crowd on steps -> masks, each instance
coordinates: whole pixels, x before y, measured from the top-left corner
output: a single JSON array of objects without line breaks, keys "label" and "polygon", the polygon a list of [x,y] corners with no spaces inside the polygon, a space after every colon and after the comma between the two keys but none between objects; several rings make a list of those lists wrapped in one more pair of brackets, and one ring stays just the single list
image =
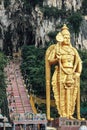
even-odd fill
[{"label": "crowd on steps", "polygon": [[20,62],[18,62],[10,61],[7,65],[5,69],[5,71],[7,78],[7,90],[6,88],[8,102],[9,110],[9,112],[11,119],[20,118],[22,119],[25,118],[25,114],[29,112],[29,113],[33,113],[29,100],[29,96],[26,89],[26,85],[24,83],[23,77],[21,73],[20,66]]}]

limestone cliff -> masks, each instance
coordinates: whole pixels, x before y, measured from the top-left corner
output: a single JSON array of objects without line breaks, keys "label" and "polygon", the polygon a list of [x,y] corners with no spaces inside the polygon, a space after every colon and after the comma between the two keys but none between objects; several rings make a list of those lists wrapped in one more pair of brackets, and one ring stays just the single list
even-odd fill
[{"label": "limestone cliff", "polygon": [[72,10],[73,7],[74,11],[76,11],[81,8],[82,2],[82,0],[45,0],[44,3],[44,5],[55,6],[53,7],[58,7],[58,9],[62,9],[62,7],[64,7],[68,10]]},{"label": "limestone cliff", "polygon": [[[30,1],[24,0],[9,0],[8,2],[5,0],[0,0],[0,48],[6,52],[7,54],[18,51],[18,47],[19,48],[24,44],[35,44],[35,46],[43,47],[45,46],[47,42],[52,41],[49,36],[48,34],[52,32],[58,32],[59,30],[58,28],[64,23],[65,23],[69,24],[67,20],[68,16],[72,14],[72,12],[80,12],[82,15],[83,21],[82,19],[79,32],[76,38],[73,30],[72,35],[73,35],[72,44],[74,45],[78,48],[87,48],[87,28],[87,17],[85,12],[83,16],[82,2],[86,0],[42,0],[35,3],[33,1],[29,0]],[[58,10],[54,12],[54,16],[51,16],[52,15],[54,10]],[[47,16],[49,15],[50,13],[50,16]],[[42,5],[41,3],[42,1]],[[58,18],[57,16],[58,14]]]}]

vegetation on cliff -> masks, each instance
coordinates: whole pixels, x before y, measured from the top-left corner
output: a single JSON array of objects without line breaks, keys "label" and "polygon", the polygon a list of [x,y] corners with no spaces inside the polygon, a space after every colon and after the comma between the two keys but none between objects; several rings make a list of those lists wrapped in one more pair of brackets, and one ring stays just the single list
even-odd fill
[{"label": "vegetation on cliff", "polygon": [[9,112],[8,114],[8,108],[7,110],[8,106],[7,101],[6,88],[6,81],[5,83],[6,79],[6,76],[4,72],[4,68],[7,62],[7,59],[5,55],[1,52],[0,53],[0,107],[2,111],[3,116],[8,116]]}]

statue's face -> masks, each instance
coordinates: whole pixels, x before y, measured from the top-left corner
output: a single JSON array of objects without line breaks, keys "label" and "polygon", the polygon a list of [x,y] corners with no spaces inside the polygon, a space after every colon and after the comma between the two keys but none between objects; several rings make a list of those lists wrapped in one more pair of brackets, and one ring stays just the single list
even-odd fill
[{"label": "statue's face", "polygon": [[64,36],[63,34],[64,39],[63,43],[66,45],[69,45],[70,43],[70,35],[65,34]]}]

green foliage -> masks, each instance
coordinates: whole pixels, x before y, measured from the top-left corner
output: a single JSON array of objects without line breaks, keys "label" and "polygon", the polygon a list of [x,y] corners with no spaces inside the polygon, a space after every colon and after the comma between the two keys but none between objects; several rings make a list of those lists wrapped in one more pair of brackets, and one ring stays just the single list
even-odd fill
[{"label": "green foliage", "polygon": [[84,119],[87,119],[87,102],[83,102],[82,104],[81,102],[81,116],[86,118]]},{"label": "green foliage", "polygon": [[2,110],[3,115],[8,114],[6,113],[7,109],[7,105],[6,94],[6,85],[5,80],[6,78],[4,72],[4,67],[6,66],[7,60],[6,56],[1,52],[0,53],[0,107]]},{"label": "green foliage", "polygon": [[[4,93],[4,92],[2,92],[2,90],[5,90],[6,87],[6,84],[5,84],[5,75],[4,75],[4,68],[7,62],[6,58],[2,52],[0,52],[0,89],[1,89],[0,93],[1,91],[0,99],[3,98],[4,96],[2,96],[2,93]],[[3,95],[4,95],[4,94]]]},{"label": "green foliage", "polygon": [[31,14],[32,8],[31,4],[30,4],[29,0],[22,0],[24,4],[23,5],[23,11],[28,14]]},{"label": "green foliage", "polygon": [[56,43],[56,36],[58,32],[49,32],[48,35],[50,39],[50,41],[53,41],[51,42]]},{"label": "green foliage", "polygon": [[4,7],[7,8],[10,4],[10,0],[4,0]]},{"label": "green foliage", "polygon": [[66,13],[66,11],[61,9],[60,11],[57,7],[53,7],[45,6],[42,8],[42,11],[44,15],[44,17],[48,17],[49,18],[53,17],[57,19],[60,17],[64,18],[62,17],[66,16],[67,11]]},{"label": "green foliage", "polygon": [[82,20],[82,15],[80,13],[76,12],[73,12],[75,13],[71,13],[73,14],[67,18],[69,19],[67,19],[73,28],[73,29],[76,35],[77,34],[79,33],[80,26],[83,19]]},{"label": "green foliage", "polygon": [[87,0],[83,0],[82,3],[82,9],[80,10],[82,10],[84,15],[87,15]]},{"label": "green foliage", "polygon": [[[80,49],[79,53],[82,60],[82,64],[83,66],[81,76],[80,82],[81,82],[80,88],[82,89],[80,89],[81,93],[81,97],[85,96],[86,94],[87,96],[87,68],[86,70],[87,66],[87,50],[86,50],[81,51]],[[86,101],[84,102],[81,101],[81,116],[86,118],[87,120],[86,112],[87,114],[87,105]],[[87,98],[86,96],[85,98]]]},{"label": "green foliage", "polygon": [[10,55],[8,54],[12,55],[13,45],[11,40],[12,34],[11,27],[9,25],[6,31],[4,31],[4,41],[3,50],[6,55]]},{"label": "green foliage", "polygon": [[42,6],[43,4],[43,0],[33,0],[35,1],[30,0],[30,2],[34,8],[36,5]]},{"label": "green foliage", "polygon": [[29,8],[30,9],[32,9],[32,7],[35,7],[37,5],[42,6],[43,4],[43,0],[33,0],[35,1],[29,0],[21,0],[24,2],[24,6],[27,12],[28,10],[30,12]]},{"label": "green foliage", "polygon": [[46,6],[43,8],[44,17],[48,16],[46,17],[50,18],[51,17],[55,17],[56,18],[57,16],[57,19],[59,15],[57,14],[59,13],[58,8]]},{"label": "green foliage", "polygon": [[29,84],[33,85],[32,86],[32,90],[33,89],[35,94],[38,95],[44,96],[45,94],[45,67],[44,69],[45,65],[44,63],[45,53],[45,49],[37,48],[34,47],[36,46],[24,46],[22,50],[22,55],[23,61],[21,67],[21,69],[24,77],[26,74],[28,79]]},{"label": "green foliage", "polygon": [[38,113],[46,113],[46,104],[43,104],[43,103],[39,105],[37,104],[35,104],[35,105],[37,109]]},{"label": "green foliage", "polygon": [[1,52],[0,53],[0,71],[4,71],[3,70],[7,62],[7,59],[5,55]]},{"label": "green foliage", "polygon": [[79,51],[80,55],[81,55],[82,63],[83,67],[81,75],[81,93],[84,94],[87,92],[87,68],[86,70],[87,64],[87,51],[85,50],[81,51]]}]

